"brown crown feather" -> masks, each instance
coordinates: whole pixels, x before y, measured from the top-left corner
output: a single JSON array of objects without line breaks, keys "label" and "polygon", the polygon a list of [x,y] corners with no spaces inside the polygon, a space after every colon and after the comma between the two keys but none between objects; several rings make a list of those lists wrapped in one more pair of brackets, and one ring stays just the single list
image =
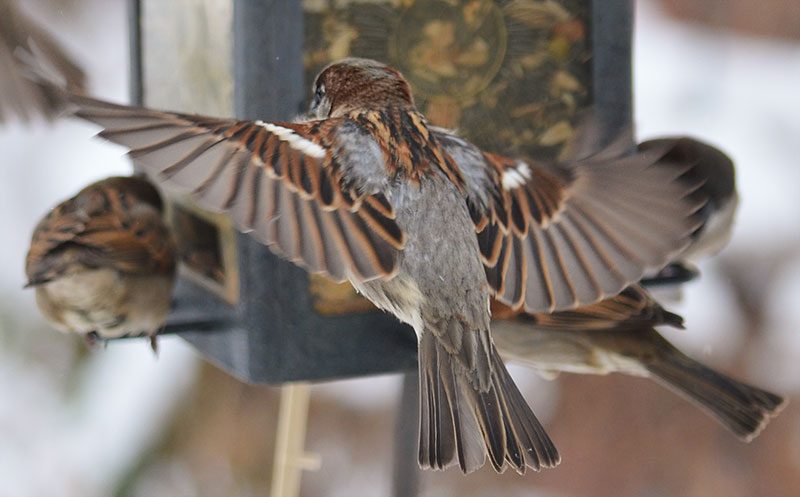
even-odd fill
[{"label": "brown crown feather", "polygon": [[331,117],[341,116],[356,110],[392,108],[415,108],[410,86],[399,71],[375,61],[364,59],[348,58],[330,65],[319,74],[316,81],[316,86],[323,85],[331,102]]}]

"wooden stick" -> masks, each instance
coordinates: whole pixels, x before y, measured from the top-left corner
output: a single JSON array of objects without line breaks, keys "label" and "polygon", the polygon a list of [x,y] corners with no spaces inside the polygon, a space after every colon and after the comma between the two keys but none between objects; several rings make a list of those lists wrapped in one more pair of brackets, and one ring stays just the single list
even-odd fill
[{"label": "wooden stick", "polygon": [[316,470],[322,465],[318,456],[306,453],[304,449],[310,396],[310,383],[292,383],[281,386],[281,395],[271,490],[270,497],[299,497],[301,474],[302,470]]}]

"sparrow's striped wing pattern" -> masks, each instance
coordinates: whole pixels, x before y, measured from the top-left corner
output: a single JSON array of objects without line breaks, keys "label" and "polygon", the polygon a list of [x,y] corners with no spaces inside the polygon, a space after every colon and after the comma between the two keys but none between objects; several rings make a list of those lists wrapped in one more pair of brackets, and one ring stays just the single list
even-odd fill
[{"label": "sparrow's striped wing pattern", "polygon": [[683,327],[683,319],[679,316],[663,309],[641,285],[632,285],[616,295],[598,302],[572,310],[549,313],[526,314],[520,309],[514,310],[496,301],[492,302],[492,319],[520,319],[540,327],[557,330],[582,330],[637,329],[665,324],[678,327]]},{"label": "sparrow's striped wing pattern", "polygon": [[175,266],[175,248],[170,234],[157,209],[107,183],[97,183],[54,209],[36,226],[26,261],[26,274],[31,285],[41,284],[56,279],[72,270],[77,265],[93,268],[112,268],[125,274],[171,274]]},{"label": "sparrow's striped wing pattern", "polygon": [[25,75],[25,62],[19,59],[20,54],[30,57],[36,56],[39,64],[46,65],[46,70],[71,88],[76,89],[83,88],[85,81],[85,74],[55,39],[33,20],[20,11],[15,0],[0,0],[0,123],[9,120],[12,116],[26,122],[39,113],[50,119],[60,108],[60,101],[57,93],[52,91],[51,87],[37,84]]},{"label": "sparrow's striped wing pattern", "polygon": [[[249,232],[276,253],[314,273],[322,273],[337,281],[352,279],[362,281],[391,276],[397,270],[397,256],[404,244],[404,235],[395,222],[392,207],[382,194],[350,175],[345,179],[339,159],[343,152],[335,130],[354,125],[341,119],[298,123],[266,123],[163,112],[112,104],[82,96],[72,96],[78,116],[104,126],[101,137],[130,148],[130,155],[154,180],[187,191],[205,208],[228,213],[242,230]],[[375,164],[381,164],[381,157],[376,146]]]},{"label": "sparrow's striped wing pattern", "polygon": [[468,198],[489,283],[499,300],[515,309],[521,308],[530,313],[560,311],[594,303],[618,293],[641,278],[645,271],[660,268],[689,243],[691,234],[699,225],[695,214],[704,202],[691,195],[698,185],[681,177],[692,166],[663,159],[666,147],[655,147],[632,155],[616,157],[604,152],[561,167],[484,153],[468,143],[442,130],[437,130],[437,137],[458,164],[467,181]]}]

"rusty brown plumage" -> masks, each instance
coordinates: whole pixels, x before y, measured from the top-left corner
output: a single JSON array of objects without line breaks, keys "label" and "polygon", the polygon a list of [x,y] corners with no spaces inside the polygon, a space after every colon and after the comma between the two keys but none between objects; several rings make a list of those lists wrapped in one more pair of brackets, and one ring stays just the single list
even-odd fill
[{"label": "rusty brown plumage", "polygon": [[36,226],[26,260],[27,285],[36,289],[37,302],[46,317],[59,329],[79,333],[85,337],[114,338],[122,336],[155,335],[162,323],[170,306],[170,296],[176,268],[176,250],[170,231],[162,218],[161,198],[155,188],[144,179],[133,177],[113,177],[90,185],[57,206]]},{"label": "rusty brown plumage", "polygon": [[26,259],[26,273],[30,287],[43,284],[63,276],[73,269],[76,263],[89,267],[109,267],[127,274],[147,273],[170,274],[175,270],[174,244],[168,230],[161,219],[161,199],[156,190],[143,179],[124,177],[113,177],[91,185],[80,191],[77,195],[55,207],[36,227]]},{"label": "rusty brown plumage", "polygon": [[418,184],[423,177],[435,171],[442,173],[462,191],[464,187],[464,180],[460,171],[450,155],[441,147],[428,128],[424,117],[415,110],[390,108],[382,110],[353,111],[349,116],[371,134],[380,147],[384,157],[389,176],[400,176]]},{"label": "rusty brown plumage", "polygon": [[366,104],[372,109],[393,108],[397,109],[414,110],[414,102],[409,84],[396,69],[386,66],[376,66],[360,59],[347,59],[331,64],[320,72],[316,79],[317,84],[329,89],[335,89],[330,111],[329,117],[340,117],[355,111],[364,110]]}]

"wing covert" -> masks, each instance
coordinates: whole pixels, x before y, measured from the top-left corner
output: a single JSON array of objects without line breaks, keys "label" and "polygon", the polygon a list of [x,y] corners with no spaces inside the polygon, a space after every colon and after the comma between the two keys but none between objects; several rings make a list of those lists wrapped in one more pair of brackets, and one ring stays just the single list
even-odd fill
[{"label": "wing covert", "polygon": [[491,304],[493,319],[520,319],[540,327],[556,330],[606,330],[643,329],[665,324],[683,329],[683,319],[679,316],[663,309],[641,285],[636,284],[626,288],[619,294],[596,303],[571,310],[552,313],[527,314],[520,310],[515,311],[495,300]]}]

